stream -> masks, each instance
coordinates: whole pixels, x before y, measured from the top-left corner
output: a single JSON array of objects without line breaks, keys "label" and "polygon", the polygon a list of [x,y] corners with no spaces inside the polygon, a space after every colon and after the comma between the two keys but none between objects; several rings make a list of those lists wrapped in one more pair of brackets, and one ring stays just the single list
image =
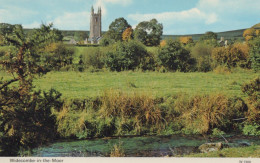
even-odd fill
[{"label": "stream", "polygon": [[[153,136],[131,137],[104,138],[84,140],[68,140],[58,141],[54,143],[44,146],[39,147],[33,150],[32,156],[43,157],[108,157],[115,144],[121,147],[126,157],[156,157],[177,156],[181,156],[193,153],[200,153],[198,147],[204,143],[219,142],[225,143],[223,138],[216,138],[212,139],[203,137],[195,136],[191,136],[175,135],[166,137],[158,136]],[[259,137],[234,136],[230,136],[225,138],[229,141],[228,145],[231,147],[237,147],[255,144],[256,145],[260,145],[260,141]]]}]

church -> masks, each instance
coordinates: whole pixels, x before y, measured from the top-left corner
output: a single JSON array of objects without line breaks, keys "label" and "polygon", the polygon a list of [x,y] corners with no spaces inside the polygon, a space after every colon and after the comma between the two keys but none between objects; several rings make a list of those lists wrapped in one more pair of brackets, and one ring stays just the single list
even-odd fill
[{"label": "church", "polygon": [[92,44],[98,44],[100,40],[102,35],[102,31],[101,29],[102,25],[101,20],[101,7],[98,8],[98,12],[96,14],[94,11],[93,5],[91,9],[90,22],[90,31],[89,40],[91,43]]}]

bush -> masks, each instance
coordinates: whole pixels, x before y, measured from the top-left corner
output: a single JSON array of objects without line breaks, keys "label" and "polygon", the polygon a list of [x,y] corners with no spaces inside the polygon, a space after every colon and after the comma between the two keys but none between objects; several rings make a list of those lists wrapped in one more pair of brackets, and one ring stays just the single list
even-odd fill
[{"label": "bush", "polygon": [[226,65],[229,67],[227,68],[235,67],[250,68],[249,50],[249,46],[246,44],[236,43],[236,44],[226,47],[222,47],[214,48],[212,52],[212,59],[216,62],[221,65]]},{"label": "bush", "polygon": [[250,124],[254,123],[258,123],[256,124],[260,125],[260,100],[259,102],[260,94],[260,78],[258,77],[252,80],[248,83],[244,83],[241,87],[242,92],[248,95],[248,103],[249,109],[247,115],[248,121]]},{"label": "bush", "polygon": [[144,45],[137,41],[131,40],[127,42],[120,42],[115,45],[116,46],[116,50],[112,52],[108,52],[106,57],[105,60],[105,65],[113,71],[132,70],[137,69],[135,68],[140,68],[147,63],[145,63],[145,58],[148,57],[148,53]]},{"label": "bush", "polygon": [[72,64],[73,58],[75,51],[76,50],[72,47],[69,47],[66,45],[62,43],[52,43],[45,47],[44,51],[43,49],[42,61],[44,65],[45,63],[46,68],[50,70],[58,70],[61,68]]},{"label": "bush", "polygon": [[170,39],[171,40],[167,40],[167,42],[166,46],[162,47],[159,52],[158,57],[162,66],[166,67],[168,70],[177,71],[177,70],[185,72],[192,70],[195,63],[195,60],[191,58],[190,52],[181,46],[180,42],[176,41],[174,41]]},{"label": "bush", "polygon": [[251,65],[252,69],[256,72],[260,70],[260,36],[254,39],[250,42],[250,57]]},{"label": "bush", "polygon": [[260,134],[260,126],[256,124],[250,125],[251,124],[246,124],[243,129],[243,134],[246,135],[255,136],[259,136]]},{"label": "bush", "polygon": [[201,43],[197,43],[191,50],[191,56],[196,59],[196,67],[198,71],[205,72],[209,71],[213,68],[211,68],[211,64],[212,60],[211,59],[211,55],[213,47],[213,46],[208,45]]},{"label": "bush", "polygon": [[97,48],[86,49],[89,51],[85,51],[85,53],[82,58],[83,62],[87,68],[92,67],[95,69],[102,69],[104,66],[104,53],[99,47]]},{"label": "bush", "polygon": [[[26,99],[26,104],[21,103],[18,98],[10,100],[11,101],[4,105],[1,104],[0,117],[1,126],[0,133],[3,133],[0,137],[0,149],[2,149],[1,156],[15,156],[21,148],[27,150],[49,141],[52,141],[57,135],[55,122],[56,120],[52,113],[52,109],[58,109],[62,104],[59,98],[62,95],[53,89],[48,92],[43,92],[42,96],[40,91],[34,93]],[[1,92],[0,98],[4,101],[5,95],[3,95],[7,92]],[[19,95],[14,91],[8,91],[9,95]]]}]

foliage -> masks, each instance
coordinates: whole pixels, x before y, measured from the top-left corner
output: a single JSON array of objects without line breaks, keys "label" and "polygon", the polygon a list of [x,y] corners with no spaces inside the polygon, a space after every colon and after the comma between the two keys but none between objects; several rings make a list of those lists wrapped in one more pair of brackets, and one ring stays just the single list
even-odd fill
[{"label": "foliage", "polygon": [[87,40],[85,39],[89,37],[87,32],[83,31],[77,31],[74,33],[74,37],[76,41],[82,41]]},{"label": "foliage", "polygon": [[134,37],[137,41],[138,40],[144,44],[144,45],[149,46],[156,46],[160,45],[160,42],[163,31],[163,25],[159,23],[158,22],[156,19],[153,19],[149,21],[144,21],[139,23],[135,29],[134,33]]},{"label": "foliage", "polygon": [[129,27],[123,32],[122,36],[122,40],[124,41],[128,41],[132,39],[133,39],[133,29],[130,27]]},{"label": "foliage", "polygon": [[146,49],[143,44],[137,41],[131,40],[127,42],[120,42],[115,45],[116,46],[116,50],[112,52],[108,52],[105,61],[105,65],[113,71],[132,70],[139,67],[142,64],[144,64],[144,60],[148,53],[146,50]]},{"label": "foliage", "polygon": [[42,58],[42,62],[45,63],[45,67],[49,70],[58,70],[61,68],[72,64],[73,58],[75,51],[76,50],[72,47],[69,47],[64,44],[60,42],[58,43],[52,43],[46,46],[41,56]]},{"label": "foliage", "polygon": [[166,40],[162,40],[160,43],[160,47],[162,47],[166,46],[167,43]]},{"label": "foliage", "polygon": [[249,46],[246,44],[236,43],[236,44],[226,47],[218,47],[213,49],[212,53],[212,57],[214,61],[221,65],[226,65],[229,67],[227,68],[236,67],[248,68],[250,67],[249,50]]},{"label": "foliage", "polygon": [[251,65],[252,69],[256,72],[260,70],[260,36],[258,37],[257,37],[249,42],[250,50],[250,57]]},{"label": "foliage", "polygon": [[[15,26],[12,33],[3,37],[6,43],[13,46],[15,48],[7,53],[5,58],[0,61],[0,64],[13,75],[13,79],[6,81],[0,81],[0,112],[1,130],[2,136],[0,137],[2,153],[0,154],[7,156],[16,155],[19,149],[22,148],[28,149],[53,139],[56,134],[54,124],[55,120],[51,115],[51,109],[59,107],[61,103],[59,99],[61,95],[54,90],[50,90],[48,93],[44,92],[42,96],[41,91],[33,91],[33,87],[32,82],[36,74],[39,75],[46,73],[44,65],[41,65],[39,52],[39,49],[43,49],[47,45],[59,39],[56,31],[52,29],[52,25],[47,26],[42,25],[40,29],[36,30],[30,38],[26,37],[21,26]],[[10,85],[18,80],[18,85],[10,88]]]},{"label": "foliage", "polygon": [[85,67],[89,67],[91,66],[96,69],[102,69],[104,66],[104,57],[105,59],[104,55],[105,55],[103,51],[102,52],[100,48],[94,48],[96,49],[92,49],[85,52],[86,54],[83,55],[83,63],[87,66]]},{"label": "foliage", "polygon": [[243,34],[243,38],[244,37],[246,41],[249,41],[258,36],[260,36],[260,30],[259,29],[249,28],[250,29],[246,29]]},{"label": "foliage", "polygon": [[186,44],[185,45],[193,42],[193,40],[191,36],[182,36],[184,37],[180,37],[179,39],[182,44]]},{"label": "foliage", "polygon": [[166,46],[162,47],[159,52],[158,57],[162,65],[170,70],[177,71],[177,70],[186,72],[191,70],[193,65],[194,65],[194,59],[191,58],[190,52],[181,46],[180,42],[171,40],[167,40],[167,42]]},{"label": "foliage", "polygon": [[211,31],[206,32],[203,36],[201,36],[199,40],[201,41],[206,40],[216,40],[217,38],[217,34]]},{"label": "foliage", "polygon": [[[52,109],[60,108],[62,103],[61,103],[60,99],[61,94],[54,90],[50,90],[49,92],[43,92],[42,96],[40,91],[39,91],[20,98],[19,91],[12,89],[13,90],[7,89],[2,91],[0,96],[1,100],[1,108],[0,112],[1,114],[0,118],[1,124],[1,131],[4,135],[0,139],[0,148],[3,150],[0,155],[5,156],[15,156],[21,148],[29,150],[32,148],[45,142],[52,141],[57,135],[55,123],[56,121],[55,117],[51,113]],[[5,95],[8,94],[8,97]]]},{"label": "foliage", "polygon": [[124,157],[125,156],[124,151],[122,148],[122,143],[119,143],[119,145],[115,144],[112,149],[110,155],[110,157]]},{"label": "foliage", "polygon": [[249,109],[247,114],[248,122],[250,123],[254,123],[254,122],[260,125],[260,100],[259,102],[260,94],[260,77],[258,77],[248,82],[250,83],[245,83],[241,86],[242,92],[248,95],[248,103]]},{"label": "foliage", "polygon": [[221,135],[225,135],[225,132],[218,129],[219,128],[214,128],[212,131],[212,136],[216,137],[220,137]]},{"label": "foliage", "polygon": [[197,71],[204,72],[210,71],[212,69],[211,66],[211,55],[213,47],[204,43],[197,43],[191,50],[191,56],[196,59],[196,63]]},{"label": "foliage", "polygon": [[223,134],[224,132],[239,131],[238,124],[241,122],[234,122],[234,119],[239,118],[244,116],[247,110],[246,106],[242,99],[218,94],[202,95],[189,96],[186,94],[179,94],[166,98],[155,98],[150,95],[131,93],[124,93],[120,91],[108,90],[102,96],[93,98],[88,98],[84,100],[74,100],[64,103],[63,109],[55,112],[57,119],[57,129],[60,135],[65,138],[78,138],[80,139],[98,137],[136,135],[148,135],[155,134],[166,135],[170,133],[197,134]]},{"label": "foliage", "polygon": [[252,124],[246,124],[243,128],[243,133],[244,135],[259,136],[260,134],[260,125],[255,124],[251,125]]},{"label": "foliage", "polygon": [[105,33],[100,41],[100,45],[103,46],[107,46],[111,45],[115,43],[115,40],[110,38],[109,34],[107,32],[106,35]]},{"label": "foliage", "polygon": [[109,25],[109,29],[106,33],[106,34],[109,39],[115,40],[115,42],[120,41],[122,41],[122,35],[125,30],[130,27],[131,27],[125,19],[121,17],[116,19]]},{"label": "foliage", "polygon": [[223,95],[219,94],[210,94],[212,95],[196,96],[192,97],[187,101],[181,98],[174,103],[174,109],[176,113],[180,115],[179,120],[181,125],[182,123],[184,132],[199,134],[204,134],[209,133],[212,129],[217,128],[221,129],[223,131],[229,131],[234,129],[235,125],[233,119],[242,117],[247,110],[246,106],[242,99],[236,98],[229,98]]}]

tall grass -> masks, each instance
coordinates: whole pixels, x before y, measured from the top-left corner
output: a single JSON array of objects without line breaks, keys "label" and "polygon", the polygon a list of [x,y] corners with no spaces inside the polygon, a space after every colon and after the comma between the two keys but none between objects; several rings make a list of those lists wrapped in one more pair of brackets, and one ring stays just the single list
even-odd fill
[{"label": "tall grass", "polygon": [[188,96],[185,94],[181,94],[166,98],[156,98],[150,95],[135,93],[129,94],[114,90],[109,90],[99,97],[86,100],[74,100],[64,104],[62,109],[54,113],[57,118],[58,131],[62,137],[71,138],[71,137],[82,138],[131,135],[167,135],[176,133],[193,134],[211,134],[213,130],[217,128],[223,131],[228,132],[240,129],[237,127],[240,122],[235,122],[234,119],[244,117],[247,111],[247,107],[241,98],[229,97],[221,94],[203,95],[196,95]]}]

